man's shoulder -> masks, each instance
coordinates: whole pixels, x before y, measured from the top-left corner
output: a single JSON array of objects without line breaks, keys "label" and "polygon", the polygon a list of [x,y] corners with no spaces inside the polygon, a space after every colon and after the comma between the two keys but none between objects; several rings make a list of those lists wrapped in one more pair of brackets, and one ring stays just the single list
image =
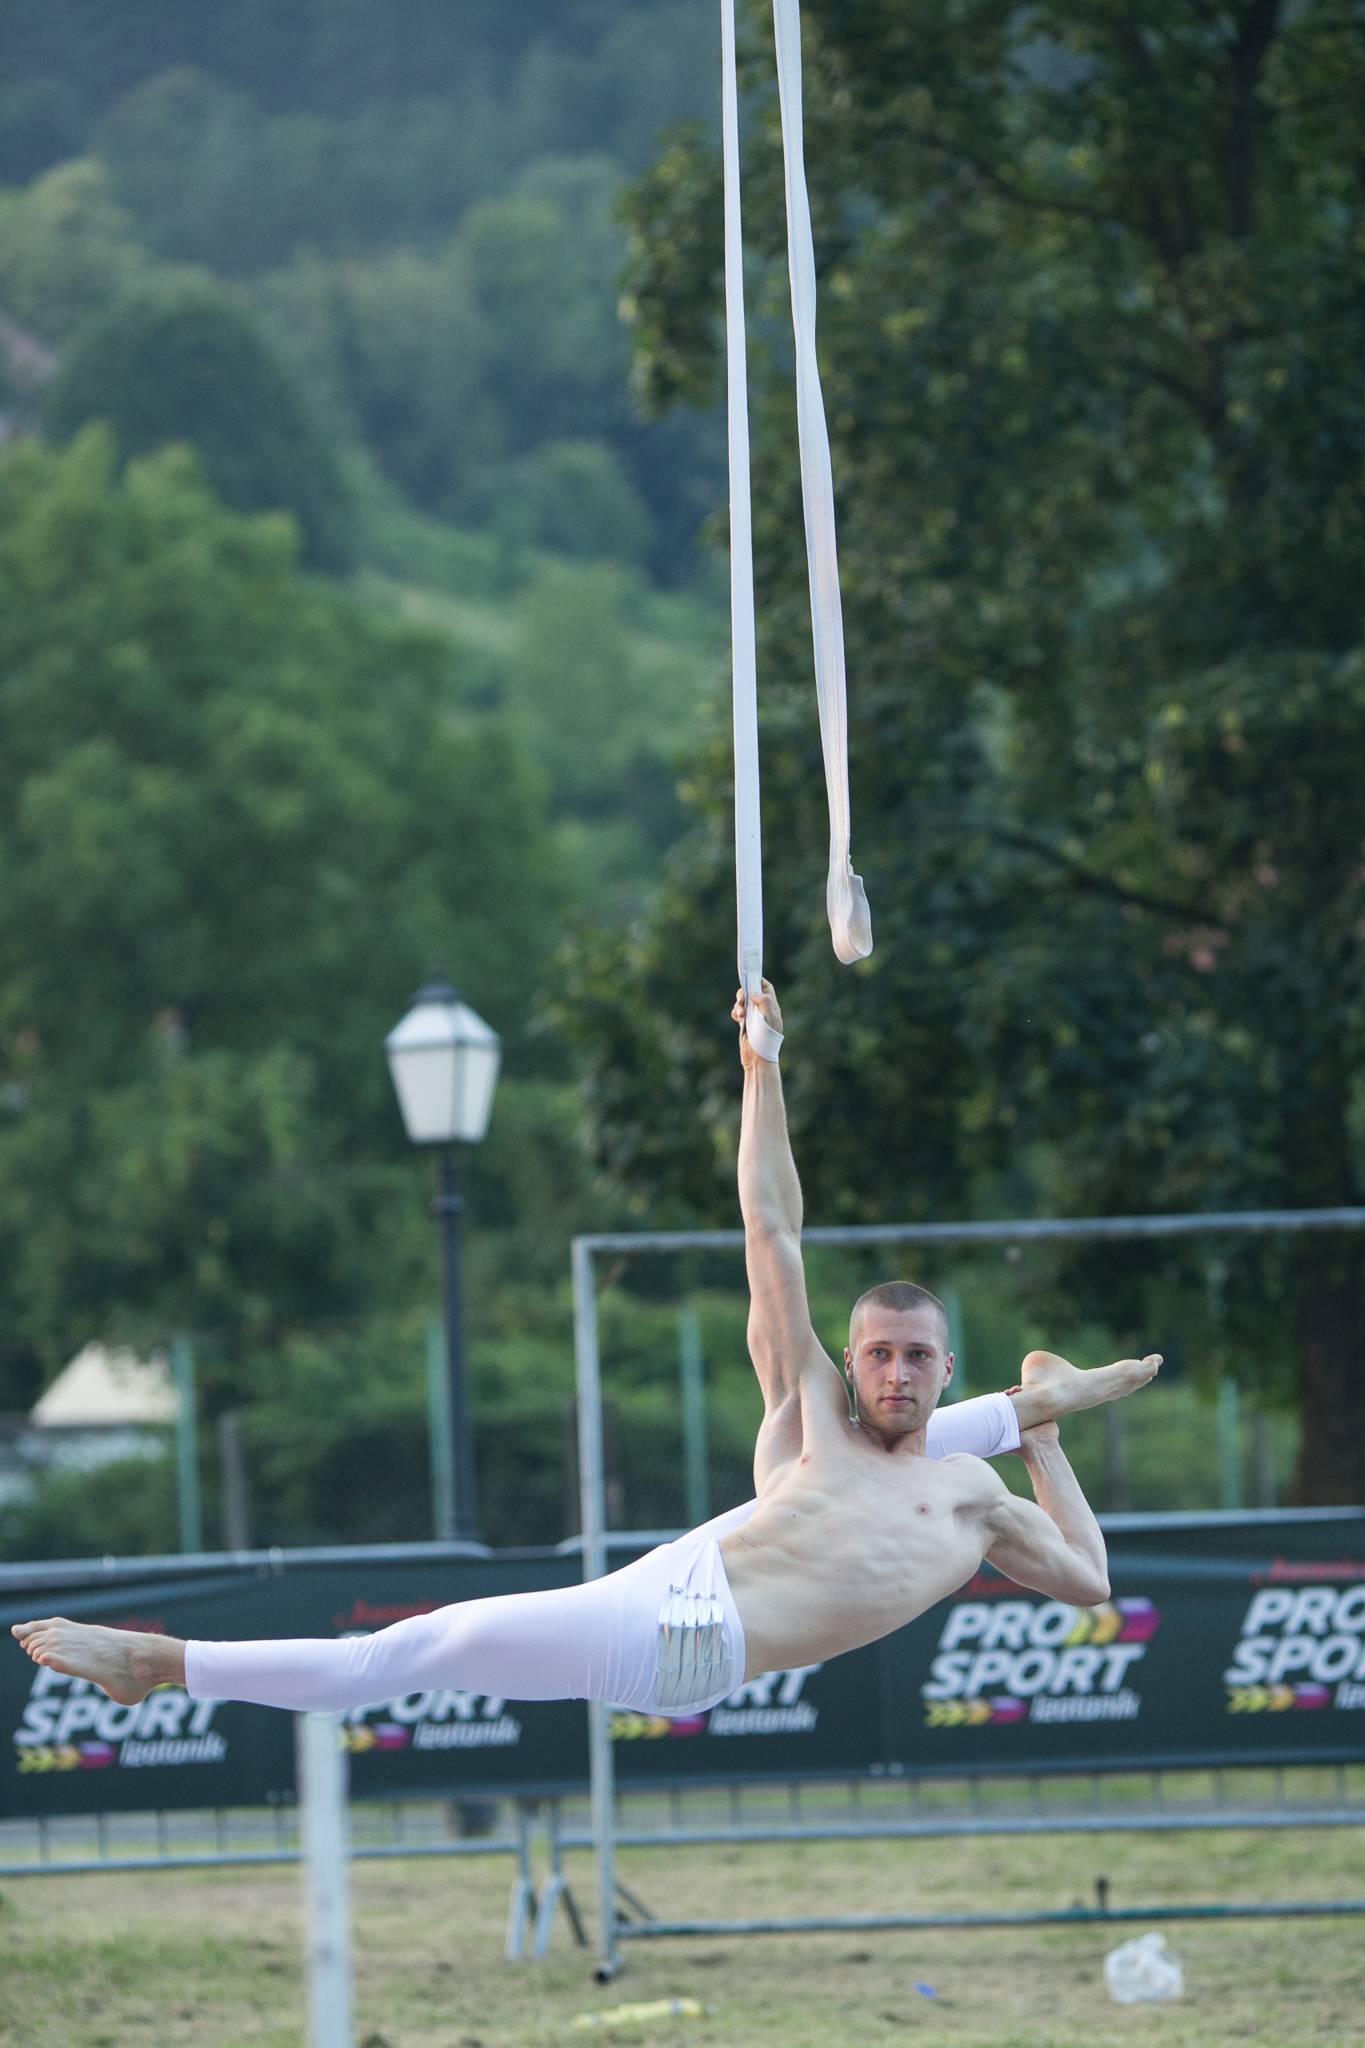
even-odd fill
[{"label": "man's shoulder", "polygon": [[936,1461],[937,1469],[948,1478],[959,1501],[965,1505],[993,1501],[1008,1490],[1002,1478],[992,1465],[985,1460],[969,1452],[956,1452]]}]

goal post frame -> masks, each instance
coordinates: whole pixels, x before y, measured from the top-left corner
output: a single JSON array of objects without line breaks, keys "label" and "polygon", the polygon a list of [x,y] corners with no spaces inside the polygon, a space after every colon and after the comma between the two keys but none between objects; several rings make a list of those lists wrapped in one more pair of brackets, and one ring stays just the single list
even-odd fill
[{"label": "goal post frame", "polygon": [[[802,1231],[803,1244],[857,1247],[885,1245],[963,1246],[1093,1240],[1167,1239],[1200,1235],[1365,1229],[1365,1206],[1303,1210],[1210,1211],[1179,1214],[813,1227]],[[607,1525],[599,1327],[594,1260],[599,1255],[743,1249],[745,1232],[734,1229],[583,1234],[574,1238],[571,1246],[583,1577],[602,1577],[607,1571]],[[600,1952],[596,1975],[604,1983],[618,1974],[621,1925],[618,1918],[615,1861],[617,1839],[616,1792],[608,1702],[589,1702],[589,1752],[592,1830],[597,1870]]]}]

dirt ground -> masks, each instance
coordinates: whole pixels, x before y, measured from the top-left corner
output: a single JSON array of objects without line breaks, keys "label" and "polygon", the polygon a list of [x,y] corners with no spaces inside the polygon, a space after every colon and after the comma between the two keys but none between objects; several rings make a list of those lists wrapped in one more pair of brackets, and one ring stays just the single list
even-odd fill
[{"label": "dirt ground", "polygon": [[[563,1917],[548,1961],[508,1964],[503,1954],[511,1870],[509,1858],[357,1863],[352,1874],[357,2048],[528,2048],[600,2038],[663,2048],[816,2048],[897,2040],[980,2048],[1110,2048],[1110,2043],[1189,2048],[1247,2042],[1358,2048],[1365,1997],[1365,1918],[1173,1922],[1162,1929],[1186,1968],[1186,1996],[1177,2004],[1120,2008],[1110,2001],[1101,1972],[1105,1951],[1146,1926],[705,1937],[629,1944],[621,1977],[603,1987]],[[0,2041],[7,2048],[294,2048],[308,2039],[299,1874],[291,1868],[7,1880],[0,1887]],[[626,1851],[621,1877],[660,1918],[1052,1908],[1093,1902],[1097,1877],[1108,1878],[1113,1907],[1196,1900],[1341,1899],[1365,1896],[1361,1830],[827,1843]],[[671,1997],[701,2000],[704,2014],[598,2033],[574,2029],[576,2015]],[[584,1853],[567,1859],[569,1881],[591,1925],[594,1870]]]}]

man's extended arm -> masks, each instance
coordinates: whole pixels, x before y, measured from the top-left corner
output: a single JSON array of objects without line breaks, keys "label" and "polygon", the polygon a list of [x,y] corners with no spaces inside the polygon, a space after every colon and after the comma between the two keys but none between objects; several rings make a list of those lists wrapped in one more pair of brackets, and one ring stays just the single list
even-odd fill
[{"label": "man's extended arm", "polygon": [[988,1561],[1015,1581],[1059,1600],[1085,1606],[1100,1604],[1109,1597],[1108,1561],[1103,1536],[1063,1451],[1055,1423],[1043,1423],[1023,1433],[1019,1451],[1027,1466],[1037,1505],[1013,1496],[1002,1486],[989,1511],[989,1539],[985,1554]]},{"label": "man's extended arm", "polygon": [[[800,1243],[803,1207],[800,1185],[789,1141],[780,1074],[776,1063],[756,1055],[743,1028],[747,1002],[741,990],[732,1013],[741,1026],[740,1047],[744,1076],[738,1168],[739,1198],[744,1225],[750,1300],[748,1344],[768,1408],[774,1408],[795,1392],[803,1374],[817,1361],[839,1391],[838,1379],[811,1326]],[[772,987],[765,982],[762,997],[754,999],[775,1029],[781,1030],[780,1014]]]},{"label": "man's extended arm", "polygon": [[775,1063],[749,1053],[745,1060],[738,1167],[739,1200],[746,1233],[786,1234],[799,1240],[803,1215],[802,1194],[788,1134],[780,1070]]}]

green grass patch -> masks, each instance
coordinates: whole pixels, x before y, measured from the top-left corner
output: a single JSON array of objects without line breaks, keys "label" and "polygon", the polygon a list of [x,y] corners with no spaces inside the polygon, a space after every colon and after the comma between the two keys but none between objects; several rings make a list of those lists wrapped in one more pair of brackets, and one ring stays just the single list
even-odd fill
[{"label": "green grass patch", "polygon": [[[512,1966],[503,1958],[510,1858],[354,1865],[352,1876],[358,2043],[373,2048],[533,2048],[575,2040],[574,2016],[622,2004],[683,1997],[701,2000],[705,2016],[637,2027],[606,2037],[661,2048],[825,2048],[906,2037],[928,2048],[1126,2048],[1159,2040],[1163,2048],[1311,2041],[1333,2048],[1356,2042],[1365,1981],[1365,1930],[1358,1919],[1172,1923],[1163,1930],[1186,1969],[1187,1996],[1175,2006],[1118,2008],[1102,1980],[1103,1955],[1138,1926],[710,1937],[629,1945],[621,1978],[601,1987],[561,1918],[549,1960]],[[307,2038],[299,1873],[270,1869],[40,1880],[7,1883],[0,2037],[6,2048],[147,2044],[266,2048]],[[1345,1829],[1062,1838],[875,1841],[624,1851],[621,1878],[662,1919],[1057,1908],[1090,1903],[1101,1875],[1117,1908],[1262,1899],[1330,1899],[1361,1895],[1361,1831]],[[595,1894],[592,1858],[576,1851],[565,1860],[571,1886],[590,1924]]]}]

